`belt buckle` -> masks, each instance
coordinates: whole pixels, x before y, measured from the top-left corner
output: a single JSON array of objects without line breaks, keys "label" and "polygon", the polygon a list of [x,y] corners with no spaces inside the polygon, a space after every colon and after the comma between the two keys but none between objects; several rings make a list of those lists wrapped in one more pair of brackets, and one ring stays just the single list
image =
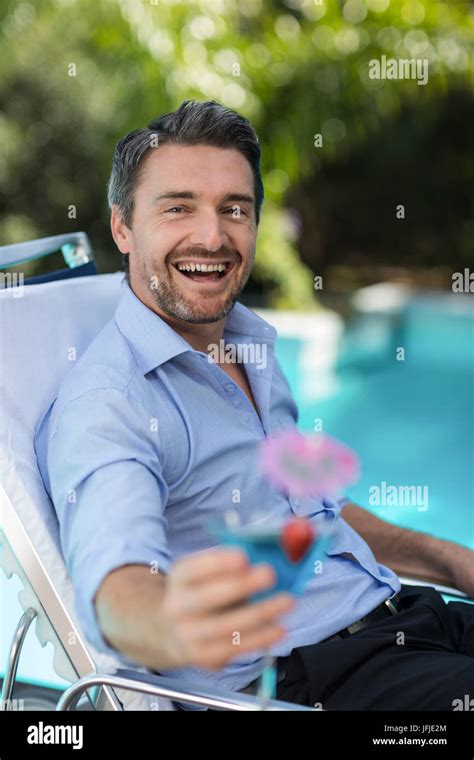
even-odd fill
[{"label": "belt buckle", "polygon": [[349,634],[351,635],[364,628],[367,626],[366,617],[366,616],[360,619],[354,623],[348,626],[340,633],[343,638],[346,638]]},{"label": "belt buckle", "polygon": [[[369,623],[367,619],[368,617],[370,620],[370,613],[347,627],[339,634],[344,638],[355,633],[360,630],[366,627]],[[383,602],[389,610],[392,615],[398,614],[398,611],[391,599],[387,599]]]},{"label": "belt buckle", "polygon": [[398,611],[391,599],[386,599],[385,598],[384,603],[390,611],[392,615],[394,615],[398,613]]}]

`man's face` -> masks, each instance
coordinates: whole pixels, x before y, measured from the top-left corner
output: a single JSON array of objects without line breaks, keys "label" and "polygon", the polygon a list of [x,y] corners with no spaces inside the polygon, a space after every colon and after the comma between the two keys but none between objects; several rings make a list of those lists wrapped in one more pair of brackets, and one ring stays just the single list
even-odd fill
[{"label": "man's face", "polygon": [[[222,149],[204,145],[189,146],[163,145],[148,155],[134,197],[134,210],[131,231],[122,224],[120,235],[114,237],[122,253],[130,252],[130,285],[138,297],[157,311],[184,321],[194,323],[209,323],[223,319],[231,309],[248,280],[255,255],[256,233],[255,204],[253,176],[250,166],[244,156],[235,149]],[[111,225],[114,230],[114,214]]]}]

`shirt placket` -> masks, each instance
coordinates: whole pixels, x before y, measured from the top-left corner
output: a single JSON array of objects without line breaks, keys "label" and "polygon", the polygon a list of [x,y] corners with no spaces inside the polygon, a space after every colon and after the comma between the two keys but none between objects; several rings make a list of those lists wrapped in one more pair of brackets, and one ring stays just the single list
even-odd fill
[{"label": "shirt placket", "polygon": [[218,381],[222,389],[224,397],[237,411],[241,412],[239,419],[251,430],[263,434],[262,422],[256,410],[244,392],[237,383],[231,379],[227,373],[214,363],[210,362],[208,367]]}]

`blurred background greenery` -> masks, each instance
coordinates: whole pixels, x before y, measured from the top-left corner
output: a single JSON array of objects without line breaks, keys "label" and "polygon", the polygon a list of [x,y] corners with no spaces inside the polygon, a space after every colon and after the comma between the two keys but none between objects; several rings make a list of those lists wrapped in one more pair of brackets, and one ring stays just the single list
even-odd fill
[{"label": "blurred background greenery", "polygon": [[[119,270],[121,262],[110,235],[105,191],[115,142],[129,130],[146,125],[154,116],[174,109],[186,98],[215,99],[251,118],[261,140],[266,198],[259,233],[257,262],[245,298],[256,305],[309,309],[316,307],[321,294],[313,288],[313,275],[322,275],[325,293],[346,293],[359,286],[385,280],[408,282],[422,287],[451,288],[451,273],[472,264],[474,103],[472,46],[474,22],[473,3],[418,0],[326,0],[39,0],[35,2],[0,0],[0,245],[82,229],[91,236],[100,272]],[[369,79],[369,60],[382,57],[429,60],[429,81]],[[405,219],[396,218],[397,205],[405,205]],[[315,145],[315,134],[322,134],[322,146]],[[76,209],[75,219],[67,212],[72,204]]]}]

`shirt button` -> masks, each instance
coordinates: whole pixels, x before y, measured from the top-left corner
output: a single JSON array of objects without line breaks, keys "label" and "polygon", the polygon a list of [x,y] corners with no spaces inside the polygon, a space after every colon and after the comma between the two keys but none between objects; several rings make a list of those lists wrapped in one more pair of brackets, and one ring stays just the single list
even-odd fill
[{"label": "shirt button", "polygon": [[235,386],[232,384],[228,384],[226,387],[226,391],[231,394],[235,392]]}]

